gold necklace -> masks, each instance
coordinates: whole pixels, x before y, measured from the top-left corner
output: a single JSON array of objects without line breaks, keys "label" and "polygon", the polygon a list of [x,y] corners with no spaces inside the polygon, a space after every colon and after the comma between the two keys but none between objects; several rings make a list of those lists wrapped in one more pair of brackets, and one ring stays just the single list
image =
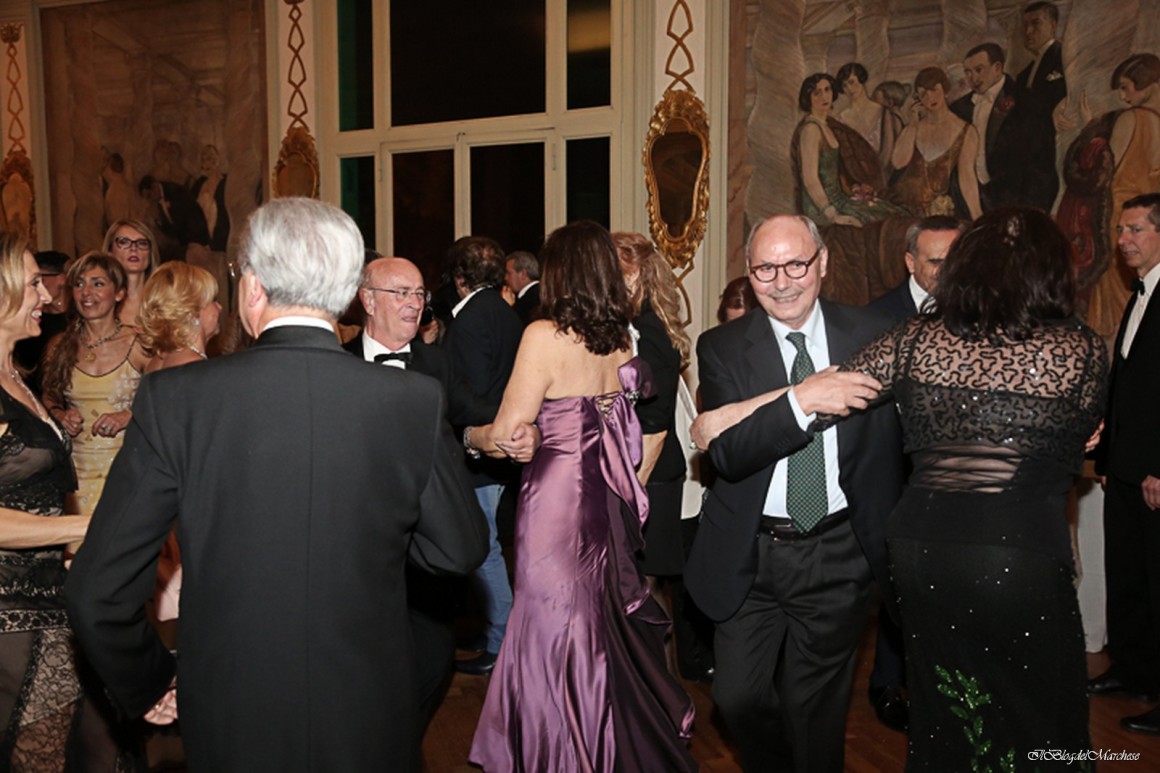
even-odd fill
[{"label": "gold necklace", "polygon": [[88,351],[84,355],[85,362],[93,362],[96,358],[95,349],[118,336],[122,330],[123,325],[119,320],[115,320],[115,328],[112,333],[92,342],[82,342]]}]

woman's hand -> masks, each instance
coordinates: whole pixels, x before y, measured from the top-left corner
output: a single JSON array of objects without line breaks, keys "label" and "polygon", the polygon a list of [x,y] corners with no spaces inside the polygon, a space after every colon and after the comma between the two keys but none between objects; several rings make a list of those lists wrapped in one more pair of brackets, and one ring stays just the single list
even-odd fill
[{"label": "woman's hand", "polygon": [[80,433],[84,426],[84,420],[79,410],[72,408],[57,408],[51,409],[51,413],[71,437],[75,437]]},{"label": "woman's hand", "polygon": [[541,444],[541,435],[538,428],[533,424],[522,423],[517,426],[510,439],[492,439],[499,453],[488,454],[501,459],[505,456],[515,462],[522,463],[529,462]]},{"label": "woman's hand", "polygon": [[92,433],[95,436],[99,436],[112,438],[125,429],[132,417],[132,412],[128,409],[104,414],[100,416],[93,422]]},{"label": "woman's hand", "polygon": [[837,225],[842,225],[851,226],[859,228],[863,227],[863,223],[855,217],[847,215],[839,215],[833,218],[833,223]]}]

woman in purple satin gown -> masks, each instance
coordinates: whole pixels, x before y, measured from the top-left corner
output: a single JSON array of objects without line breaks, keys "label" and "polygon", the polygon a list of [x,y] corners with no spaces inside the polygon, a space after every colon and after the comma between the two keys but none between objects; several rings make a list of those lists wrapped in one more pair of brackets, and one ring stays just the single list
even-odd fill
[{"label": "woman in purple satin gown", "polygon": [[634,563],[649,502],[634,472],[641,459],[641,432],[631,402],[650,389],[648,368],[633,354],[629,323],[630,308],[615,248],[606,229],[585,221],[560,228],[548,238],[541,255],[544,318],[528,326],[495,424],[469,430],[468,442],[493,455],[502,455],[520,422],[537,421],[543,443],[524,471],[517,513],[514,605],[469,757],[486,771],[676,771],[697,769],[688,749],[693,717],[693,704],[664,666],[663,639],[669,624]]}]

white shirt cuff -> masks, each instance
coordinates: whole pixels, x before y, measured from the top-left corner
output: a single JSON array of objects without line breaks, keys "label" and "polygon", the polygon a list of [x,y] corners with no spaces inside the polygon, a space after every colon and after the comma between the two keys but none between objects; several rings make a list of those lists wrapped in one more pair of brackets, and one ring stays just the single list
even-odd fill
[{"label": "white shirt cuff", "polygon": [[806,431],[816,416],[815,414],[805,414],[799,404],[796,398],[795,390],[791,388],[787,395],[792,412],[800,428],[804,431]]}]

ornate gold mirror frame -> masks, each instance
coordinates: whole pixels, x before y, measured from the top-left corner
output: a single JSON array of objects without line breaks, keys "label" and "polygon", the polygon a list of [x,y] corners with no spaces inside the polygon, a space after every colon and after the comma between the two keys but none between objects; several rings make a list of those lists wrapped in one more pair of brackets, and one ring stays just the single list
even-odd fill
[{"label": "ornate gold mirror frame", "polygon": [[664,94],[654,110],[643,152],[650,232],[655,244],[676,270],[680,271],[689,267],[706,231],[709,195],[708,180],[710,151],[708,120],[704,104],[692,91],[670,87]]}]

